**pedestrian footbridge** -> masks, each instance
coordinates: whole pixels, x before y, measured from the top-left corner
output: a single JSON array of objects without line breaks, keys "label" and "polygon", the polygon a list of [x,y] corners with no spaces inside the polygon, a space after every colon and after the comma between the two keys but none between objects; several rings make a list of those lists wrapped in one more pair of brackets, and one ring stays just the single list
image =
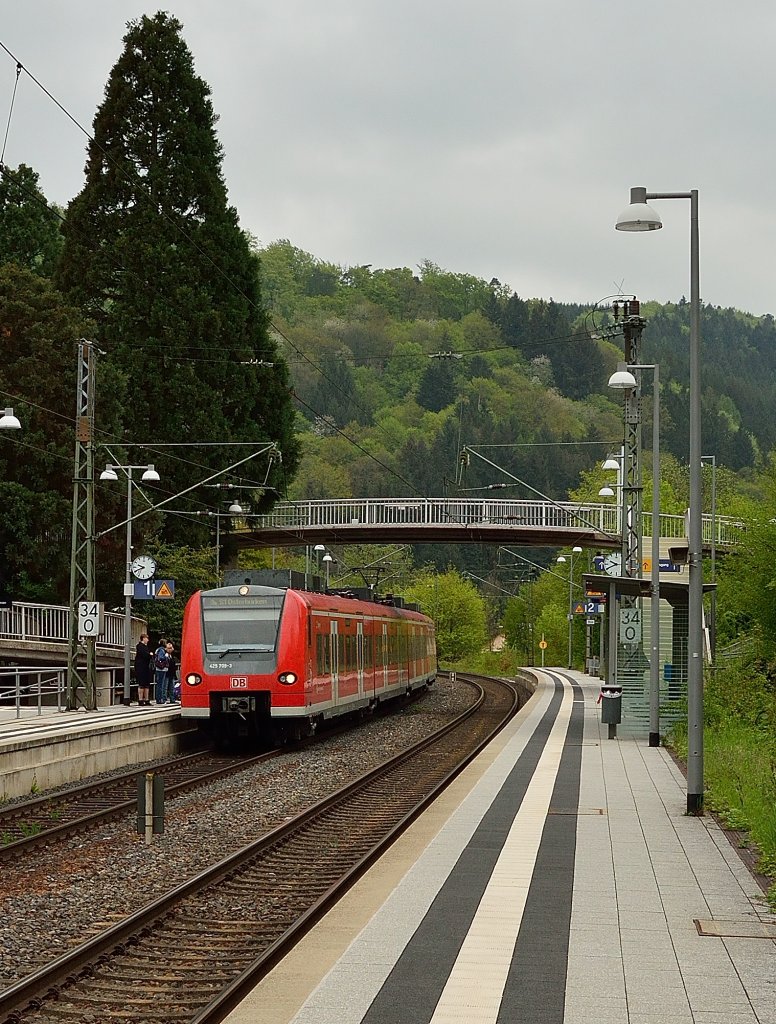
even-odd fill
[{"label": "pedestrian footbridge", "polygon": [[[618,549],[621,545],[621,510],[613,505],[547,501],[431,498],[368,498],[357,499],[278,502],[269,513],[242,517],[234,521],[239,545],[283,547],[312,544],[393,542],[402,543],[451,542],[505,544],[530,547],[565,547],[573,545],[599,549]],[[703,547],[721,550],[735,546],[741,540],[743,525],[731,517],[703,516]],[[680,544],[686,539],[686,521],[683,515],[660,515],[659,537]],[[642,513],[642,536],[652,536],[652,514]]]}]

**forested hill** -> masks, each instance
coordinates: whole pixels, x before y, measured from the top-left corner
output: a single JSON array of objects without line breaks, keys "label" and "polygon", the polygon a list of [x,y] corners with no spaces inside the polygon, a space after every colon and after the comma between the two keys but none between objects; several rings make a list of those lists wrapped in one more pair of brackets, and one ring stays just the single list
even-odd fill
[{"label": "forested hill", "polygon": [[[522,298],[495,279],[490,282],[423,262],[416,271],[406,268],[338,267],[280,240],[260,250],[262,291],[292,373],[306,456],[290,494],[296,498],[353,495],[432,495],[485,485],[506,478],[477,458],[461,465],[460,452],[464,445],[491,445],[481,453],[540,492],[559,498],[578,486],[580,475],[622,439],[622,403],[606,384],[622,354],[622,337],[606,337],[607,314],[552,300]],[[776,398],[776,327],[772,319],[706,306],[703,311],[703,449],[732,470],[747,469],[774,446],[776,429],[768,413]],[[681,462],[687,462],[689,303],[673,305],[641,304],[647,322],[642,341],[643,362],[659,362],[662,384],[661,445]],[[515,496],[534,497],[529,489],[515,487]],[[645,402],[644,416],[648,424],[651,403]]]}]

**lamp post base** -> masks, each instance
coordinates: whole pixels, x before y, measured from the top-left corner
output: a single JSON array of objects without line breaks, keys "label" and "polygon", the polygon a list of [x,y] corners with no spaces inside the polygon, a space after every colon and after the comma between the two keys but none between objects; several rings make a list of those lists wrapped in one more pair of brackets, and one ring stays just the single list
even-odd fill
[{"label": "lamp post base", "polygon": [[649,747],[660,747],[660,734],[657,732],[650,732],[649,737]]},{"label": "lamp post base", "polygon": [[695,794],[687,793],[687,815],[702,816],[704,813],[704,803],[703,794]]}]

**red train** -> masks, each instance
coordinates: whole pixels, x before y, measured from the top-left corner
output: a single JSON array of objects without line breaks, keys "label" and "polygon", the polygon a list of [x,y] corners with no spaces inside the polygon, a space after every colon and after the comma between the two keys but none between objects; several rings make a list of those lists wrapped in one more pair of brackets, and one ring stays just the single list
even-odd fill
[{"label": "red train", "polygon": [[343,714],[373,710],[379,703],[433,683],[436,672],[435,632],[432,620],[414,610],[357,598],[246,582],[194,594],[185,608],[181,650],[181,715],[197,719],[221,742],[252,738],[272,741],[309,735],[324,721]]}]

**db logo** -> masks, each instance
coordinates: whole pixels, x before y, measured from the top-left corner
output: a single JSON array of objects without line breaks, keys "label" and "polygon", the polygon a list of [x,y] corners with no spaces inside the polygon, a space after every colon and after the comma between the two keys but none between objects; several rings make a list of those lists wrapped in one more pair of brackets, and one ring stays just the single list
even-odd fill
[{"label": "db logo", "polygon": [[247,677],[241,676],[234,676],[230,678],[230,682],[231,688],[247,688],[248,684],[248,680]]}]

